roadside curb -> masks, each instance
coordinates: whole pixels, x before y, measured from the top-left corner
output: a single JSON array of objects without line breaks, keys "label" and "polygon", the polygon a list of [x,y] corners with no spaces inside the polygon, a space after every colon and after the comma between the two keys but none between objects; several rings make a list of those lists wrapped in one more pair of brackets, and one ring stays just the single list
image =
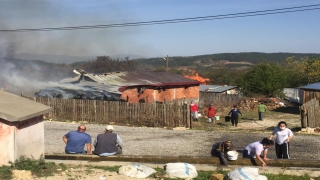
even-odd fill
[{"label": "roadside curb", "polygon": [[[280,174],[289,175],[302,176],[306,174],[307,174],[311,177],[320,177],[320,168],[310,168],[292,167],[286,168],[276,167],[266,166],[268,167],[252,166],[245,166],[246,167],[252,167],[259,168],[259,173],[262,174]],[[136,162],[120,161],[96,161],[72,160],[62,160],[46,159],[47,162],[62,163],[70,165],[81,165],[86,166],[84,165],[93,166],[121,166],[125,165],[136,164]],[[191,164],[195,166],[198,171],[217,171],[221,170],[226,171],[231,171],[240,167],[245,167],[243,166],[239,166],[235,165],[224,166],[208,164]],[[138,163],[153,168],[163,168],[165,164],[163,163]]]}]

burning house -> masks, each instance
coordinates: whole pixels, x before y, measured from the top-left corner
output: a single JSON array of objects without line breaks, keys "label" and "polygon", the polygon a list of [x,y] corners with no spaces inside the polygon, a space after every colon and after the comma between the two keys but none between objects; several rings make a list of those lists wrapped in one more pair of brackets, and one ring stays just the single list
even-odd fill
[{"label": "burning house", "polygon": [[184,75],[184,77],[194,80],[198,81],[198,83],[199,81],[201,85],[205,85],[211,80],[208,78],[204,78],[198,75],[200,74],[196,73],[193,69],[191,72],[191,75]]},{"label": "burning house", "polygon": [[166,72],[118,72],[99,74],[88,73],[80,69],[75,69],[74,72],[78,75],[75,77],[61,80],[59,83],[59,87],[52,87],[44,89],[35,94],[41,96],[62,98],[85,99],[113,100],[116,101],[139,102],[162,102],[165,100],[169,101],[183,99],[199,99],[199,86],[200,82],[195,80],[189,79],[183,76]]}]

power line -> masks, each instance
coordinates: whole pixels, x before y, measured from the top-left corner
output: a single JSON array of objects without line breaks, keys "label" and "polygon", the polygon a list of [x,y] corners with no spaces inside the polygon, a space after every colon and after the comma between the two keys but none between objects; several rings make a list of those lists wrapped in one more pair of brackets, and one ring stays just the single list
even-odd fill
[{"label": "power line", "polygon": [[171,58],[170,60],[179,68],[182,68],[176,63],[175,62],[175,61]]},{"label": "power line", "polygon": [[47,31],[70,30],[91,29],[108,28],[119,27],[142,26],[148,25],[169,24],[179,23],[192,22],[202,21],[215,20],[228,19],[244,17],[262,16],[265,15],[280,14],[297,12],[317,10],[320,9],[320,4],[314,4],[316,5],[311,5],[294,7],[266,10],[260,11],[256,11],[240,13],[227,14],[223,15],[206,16],[200,17],[186,18],[166,20],[153,21],[139,22],[130,23],[112,24],[103,25],[81,26],[67,27],[45,28],[23,29],[16,29],[0,30],[0,32],[17,32],[40,31]]}]

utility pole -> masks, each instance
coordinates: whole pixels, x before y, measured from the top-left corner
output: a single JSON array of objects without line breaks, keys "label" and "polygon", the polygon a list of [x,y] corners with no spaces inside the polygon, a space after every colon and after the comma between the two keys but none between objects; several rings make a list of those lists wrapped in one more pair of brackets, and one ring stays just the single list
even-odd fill
[{"label": "utility pole", "polygon": [[168,55],[162,59],[166,60],[166,71],[168,71],[168,66],[169,56]]},{"label": "utility pole", "polygon": [[169,58],[167,54],[167,57],[164,59],[167,61],[166,64],[167,62],[166,67],[166,71],[168,71],[168,64]]}]

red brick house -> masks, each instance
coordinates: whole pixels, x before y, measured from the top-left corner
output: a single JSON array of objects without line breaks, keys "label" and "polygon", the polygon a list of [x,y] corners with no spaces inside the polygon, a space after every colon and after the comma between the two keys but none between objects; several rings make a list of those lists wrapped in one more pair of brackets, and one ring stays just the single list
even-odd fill
[{"label": "red brick house", "polygon": [[[167,72],[155,72],[151,71],[135,72],[119,72],[99,74],[91,74],[79,69],[73,70],[78,76],[60,81],[60,85],[67,84],[71,84],[82,87],[89,88],[93,91],[106,94],[116,100],[123,100],[129,102],[159,102],[177,100],[197,100],[199,97],[199,86],[200,82],[186,78],[180,75]],[[84,97],[89,97],[88,91],[81,91],[84,93]],[[70,95],[61,95],[64,97],[70,97]],[[98,99],[102,97],[95,97],[94,99]],[[86,100],[91,98],[82,98]]]}]

